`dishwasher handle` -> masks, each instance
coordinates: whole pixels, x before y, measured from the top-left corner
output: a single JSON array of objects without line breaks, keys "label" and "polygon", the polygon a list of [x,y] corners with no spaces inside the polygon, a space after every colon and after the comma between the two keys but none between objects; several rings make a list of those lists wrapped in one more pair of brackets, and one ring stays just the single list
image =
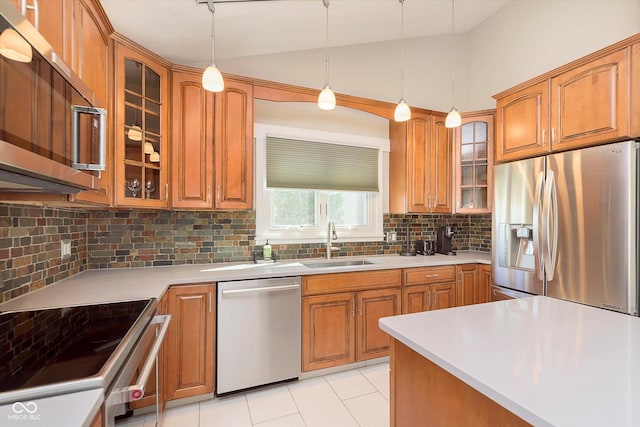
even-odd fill
[{"label": "dishwasher handle", "polygon": [[286,285],[266,287],[257,287],[240,289],[236,289],[222,290],[222,296],[229,296],[242,294],[255,293],[280,292],[281,291],[296,290],[300,288],[299,283],[294,285]]}]

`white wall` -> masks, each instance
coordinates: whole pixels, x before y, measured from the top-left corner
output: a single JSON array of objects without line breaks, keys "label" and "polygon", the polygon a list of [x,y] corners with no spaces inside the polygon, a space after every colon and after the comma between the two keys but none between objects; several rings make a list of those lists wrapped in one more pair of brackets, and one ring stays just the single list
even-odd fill
[{"label": "white wall", "polygon": [[[471,32],[455,36],[456,105],[462,112],[496,107],[492,95],[533,77],[613,43],[640,32],[640,0],[513,0]],[[336,92],[376,99],[396,103],[400,96],[400,44],[396,42],[330,48],[330,83]],[[410,105],[447,112],[451,106],[451,56],[452,36],[405,39],[405,98]],[[324,49],[220,60],[218,65],[225,72],[321,89],[324,84]]]},{"label": "white wall", "polygon": [[[334,48],[330,48],[330,84],[335,92],[358,96],[396,103],[400,98],[400,43],[398,41]],[[452,37],[434,37],[405,40],[405,99],[411,105],[447,112],[451,107],[451,53]],[[219,60],[219,66],[224,72],[321,89],[325,82],[325,49]],[[455,41],[458,50],[455,57],[457,88],[457,99],[460,106],[466,104],[468,59],[467,34],[456,36]]]},{"label": "white wall", "polygon": [[640,32],[640,0],[513,0],[469,34],[470,52],[469,95],[471,111],[495,106],[491,96],[515,85]]}]

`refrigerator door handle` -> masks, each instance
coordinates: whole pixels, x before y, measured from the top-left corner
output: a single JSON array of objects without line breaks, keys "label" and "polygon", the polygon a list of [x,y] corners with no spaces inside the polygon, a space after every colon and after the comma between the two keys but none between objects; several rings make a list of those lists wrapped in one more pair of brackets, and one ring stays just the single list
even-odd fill
[{"label": "refrigerator door handle", "polygon": [[543,246],[544,251],[543,256],[544,263],[547,279],[549,281],[553,280],[555,272],[555,266],[557,258],[557,239],[558,233],[557,226],[558,222],[557,203],[557,194],[555,182],[555,176],[553,171],[548,171],[544,190],[543,213],[543,231],[545,242]]},{"label": "refrigerator door handle", "polygon": [[544,187],[544,172],[539,172],[536,181],[534,206],[533,207],[533,233],[534,255],[536,270],[536,274],[539,280],[544,280],[544,259],[541,250],[543,248],[543,244],[542,240],[544,227],[541,228],[541,206],[543,197],[542,194]]}]

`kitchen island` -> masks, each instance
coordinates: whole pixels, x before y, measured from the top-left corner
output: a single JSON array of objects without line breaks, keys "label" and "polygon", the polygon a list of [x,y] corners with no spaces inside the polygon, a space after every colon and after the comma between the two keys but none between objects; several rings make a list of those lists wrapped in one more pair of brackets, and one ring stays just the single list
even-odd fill
[{"label": "kitchen island", "polygon": [[640,426],[640,318],[543,296],[532,297],[384,318],[380,320],[380,327],[393,337],[391,360],[391,426],[426,425],[475,425],[598,426]]}]

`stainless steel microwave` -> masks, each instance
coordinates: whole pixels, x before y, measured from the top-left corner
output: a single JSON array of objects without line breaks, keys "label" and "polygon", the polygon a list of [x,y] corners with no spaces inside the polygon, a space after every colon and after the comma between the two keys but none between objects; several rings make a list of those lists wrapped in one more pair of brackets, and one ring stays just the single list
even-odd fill
[{"label": "stainless steel microwave", "polygon": [[[0,2],[0,52],[15,45],[26,51],[26,58],[0,54],[0,192],[42,192],[72,194],[84,190],[100,188],[99,174],[106,168],[106,110],[100,107],[96,98],[86,86],[57,55],[48,43],[14,6],[7,2]],[[12,36],[9,42],[5,36]]]}]

